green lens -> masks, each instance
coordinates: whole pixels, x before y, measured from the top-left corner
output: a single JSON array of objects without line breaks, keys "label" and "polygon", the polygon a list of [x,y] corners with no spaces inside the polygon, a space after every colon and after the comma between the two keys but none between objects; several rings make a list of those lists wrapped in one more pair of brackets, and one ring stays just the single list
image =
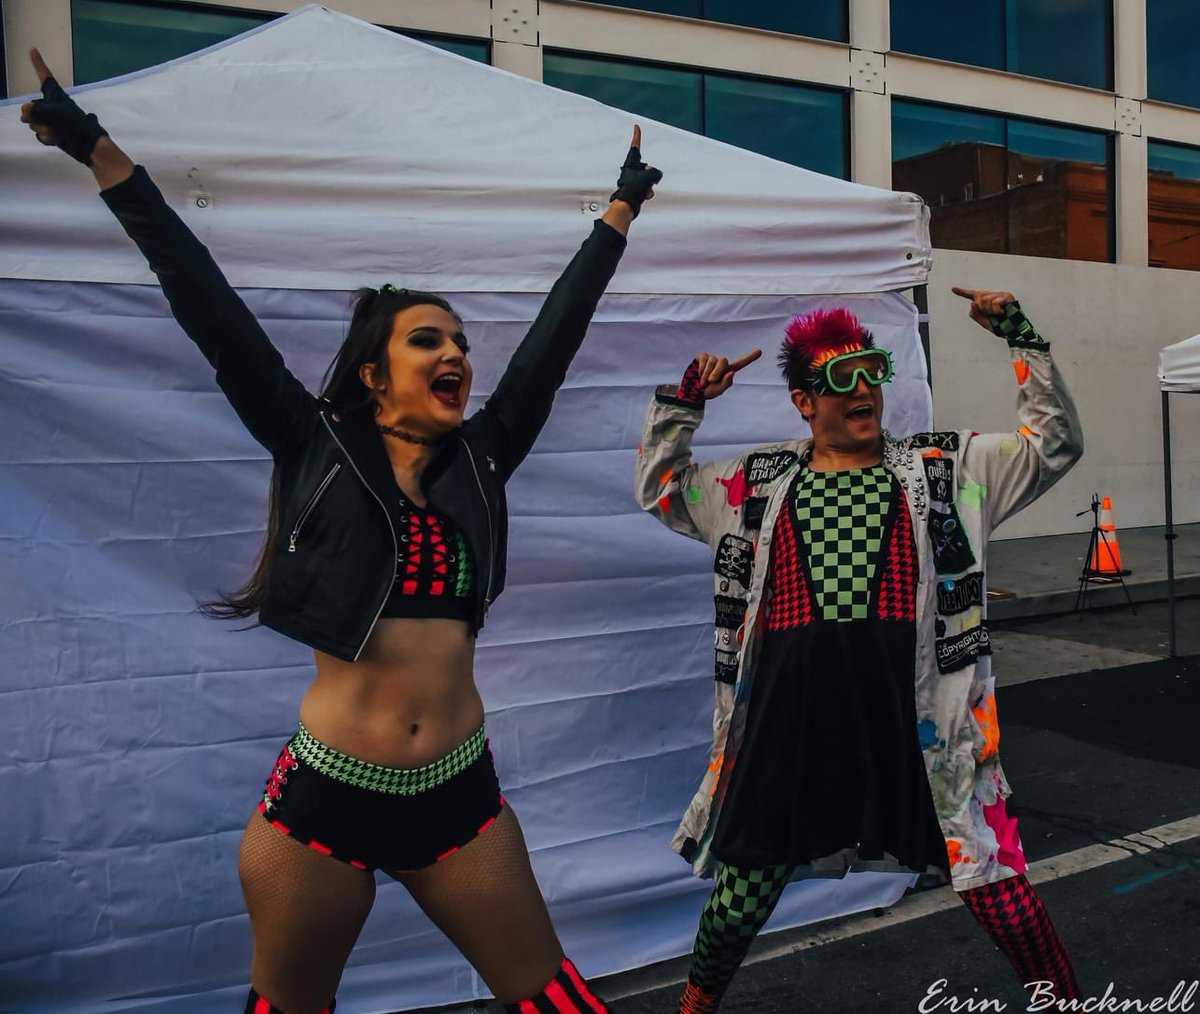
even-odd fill
[{"label": "green lens", "polygon": [[869,385],[878,386],[890,380],[892,375],[892,367],[890,357],[886,351],[873,349],[860,352],[855,352],[836,357],[825,364],[825,375],[828,386],[836,393],[848,393],[856,387],[858,375],[862,375]]}]

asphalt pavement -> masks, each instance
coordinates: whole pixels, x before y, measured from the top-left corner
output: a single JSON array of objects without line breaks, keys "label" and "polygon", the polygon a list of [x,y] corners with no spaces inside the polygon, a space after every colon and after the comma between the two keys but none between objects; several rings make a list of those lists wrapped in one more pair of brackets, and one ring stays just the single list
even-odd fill
[{"label": "asphalt pavement", "polygon": [[[1084,993],[1114,1010],[1172,1010],[1200,1010],[1200,988],[1187,992],[1200,977],[1200,609],[1200,598],[1179,602],[1179,634],[1193,655],[1166,659],[1166,607],[1161,603],[1086,611],[1082,614],[1028,619],[999,624],[995,635],[1003,757],[1033,879],[1074,959]],[[893,908],[795,930],[763,933],[720,1007],[727,1014],[792,1014],[1039,1009],[1024,993],[1005,958],[995,949],[954,894],[946,887],[912,893]],[[616,1014],[673,1014],[687,958],[599,981]],[[1080,658],[1120,663],[1132,653],[1139,661],[1077,671]]]},{"label": "asphalt pavement", "polygon": [[[1089,609],[1079,614],[1024,616],[992,624],[1003,757],[1033,881],[1071,952],[1090,1010],[1200,1011],[1200,901],[1200,597],[1177,602],[1178,657],[1167,658],[1167,607],[1163,602]],[[913,891],[891,908],[809,926],[761,934],[721,1005],[723,1014],[850,1014],[1054,1010],[1026,997],[1009,965],[948,887]],[[686,956],[594,982],[615,1014],[673,1014],[688,962]],[[459,1012],[499,1009],[480,1004],[440,1009]]]}]

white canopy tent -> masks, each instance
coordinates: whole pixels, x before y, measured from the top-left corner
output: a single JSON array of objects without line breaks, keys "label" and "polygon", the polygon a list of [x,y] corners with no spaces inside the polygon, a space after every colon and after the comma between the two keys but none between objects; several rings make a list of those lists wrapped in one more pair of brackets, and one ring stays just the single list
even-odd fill
[{"label": "white canopy tent", "polygon": [[[236,843],[311,676],[311,651],[261,628],[243,633],[198,617],[194,602],[243,580],[262,537],[268,461],[223,402],[202,359],[177,330],[147,268],[96,196],[88,172],[60,153],[41,149],[17,119],[15,98],[0,117],[0,403],[3,569],[0,795],[15,818],[0,845],[0,997],[25,1009],[225,1010],[245,988],[250,943],[235,874]],[[794,433],[800,423],[770,362],[788,317],[822,305],[850,305],[897,359],[884,421],[898,434],[930,427],[931,406],[914,307],[899,291],[925,283],[930,263],[926,210],[917,198],[833,180],[644,119],[644,155],[667,172],[659,197],[645,210],[540,442],[509,488],[513,519],[509,585],[480,640],[477,667],[502,784],[523,822],[539,878],[569,952],[588,976],[613,972],[688,951],[706,888],[666,845],[704,767],[711,697],[710,561],[704,547],[673,536],[637,511],[629,489],[643,413],[654,385],[677,378],[695,352],[769,351],[708,414],[696,453],[712,457]],[[445,293],[465,319],[482,398],[609,192],[635,117],[311,6],[215,48],[144,72],[75,90],[199,234],[301,378],[315,388],[344,331],[348,289],[388,281]],[[483,985],[394,884],[384,884],[339,995],[354,1010],[392,1010],[484,995]],[[771,926],[779,928],[895,901],[908,878],[859,874],[790,887]]]},{"label": "white canopy tent", "polygon": [[1167,552],[1169,622],[1169,655],[1176,656],[1176,622],[1174,564],[1174,543],[1176,537],[1173,522],[1172,462],[1170,438],[1170,393],[1200,393],[1200,335],[1195,335],[1182,341],[1163,348],[1159,356],[1158,378],[1162,397],[1162,422],[1164,457],[1164,494]]}]

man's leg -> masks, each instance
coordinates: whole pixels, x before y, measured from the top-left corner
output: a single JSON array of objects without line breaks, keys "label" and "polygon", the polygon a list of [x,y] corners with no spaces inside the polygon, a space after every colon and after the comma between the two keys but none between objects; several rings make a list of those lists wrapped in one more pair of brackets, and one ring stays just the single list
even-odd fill
[{"label": "man's leg", "polygon": [[785,865],[753,870],[725,865],[717,875],[714,889],[702,912],[687,983],[680,1001],[679,1014],[705,1014],[717,1010],[721,997],[744,958],[754,938],[770,916],[791,876],[792,867]]},{"label": "man's leg", "polygon": [[1041,981],[1051,982],[1056,999],[1074,999],[1079,997],[1079,989],[1074,970],[1064,943],[1056,931],[1042,902],[1025,876],[1021,874],[1000,881],[960,892],[963,901],[998,948],[1007,956],[1023,985]]}]

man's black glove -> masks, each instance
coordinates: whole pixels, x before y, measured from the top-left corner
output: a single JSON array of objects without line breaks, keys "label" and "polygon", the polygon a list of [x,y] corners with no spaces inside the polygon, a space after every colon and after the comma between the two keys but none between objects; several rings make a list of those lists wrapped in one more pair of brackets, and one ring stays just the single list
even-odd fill
[{"label": "man's black glove", "polygon": [[100,125],[95,114],[85,114],[51,75],[42,82],[42,98],[33,101],[31,115],[33,123],[50,127],[55,133],[57,146],[77,161],[90,166],[92,152],[98,140],[109,135]]},{"label": "man's black glove", "polygon": [[654,185],[662,180],[664,174],[656,168],[648,167],[642,160],[638,146],[631,146],[625,161],[622,165],[616,189],[610,197],[610,201],[621,200],[629,204],[636,218],[642,204],[647,198]]}]

